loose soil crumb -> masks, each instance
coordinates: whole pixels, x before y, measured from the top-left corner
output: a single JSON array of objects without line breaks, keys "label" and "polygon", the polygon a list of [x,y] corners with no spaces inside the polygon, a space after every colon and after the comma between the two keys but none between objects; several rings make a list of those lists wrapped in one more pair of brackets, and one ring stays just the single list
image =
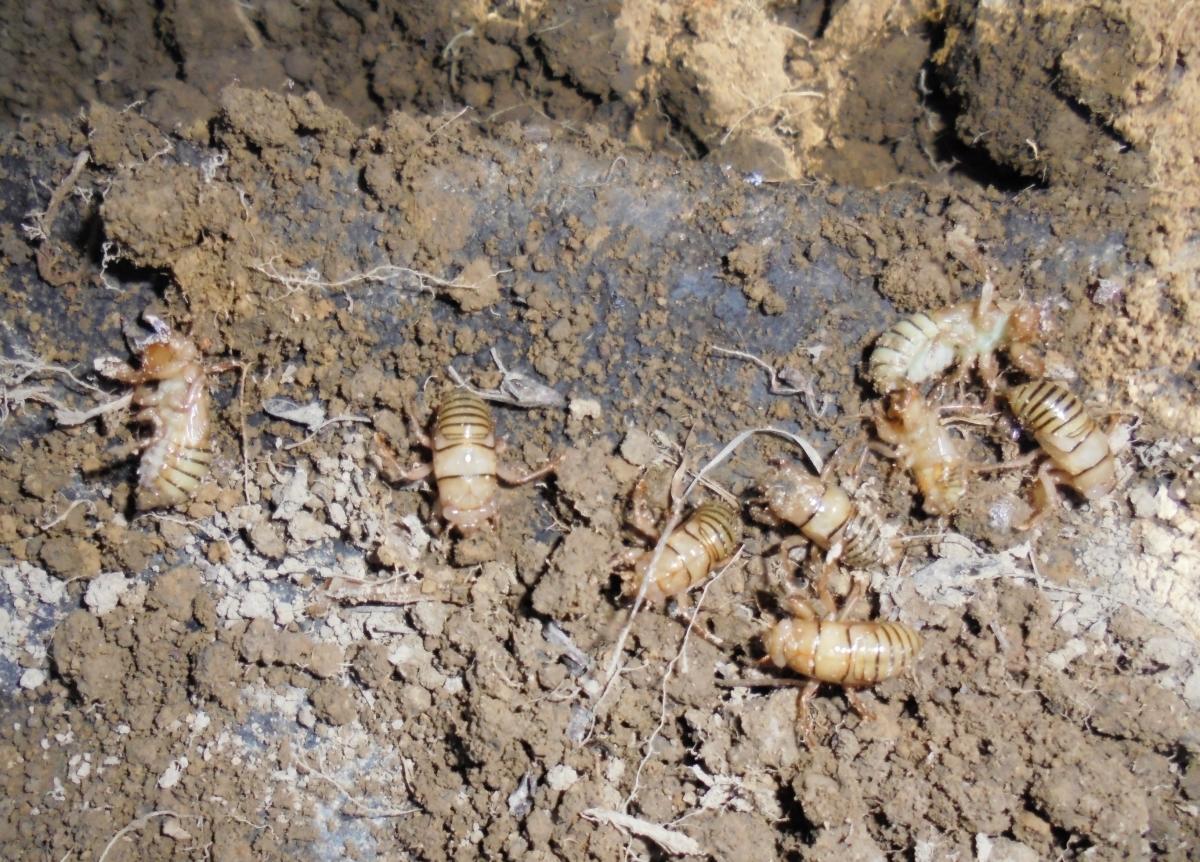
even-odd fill
[{"label": "loose soil crumb", "polygon": [[[0,302],[4,321],[0,375],[0,759],[5,800],[0,839],[12,859],[660,859],[671,834],[711,859],[1190,858],[1200,837],[1199,423],[1194,339],[1180,336],[1196,317],[1196,28],[1169,5],[850,3],[768,7],[731,1],[567,7],[536,2],[490,13],[477,4],[146,4],[63,0],[12,14],[0,42],[22,71],[0,75]],[[875,720],[861,720],[834,686],[815,698],[812,745],[797,724],[795,689],[748,685],[790,576],[773,551],[788,532],[747,517],[744,556],[707,589],[693,625],[646,607],[621,641],[629,611],[615,574],[623,551],[652,547],[627,524],[630,492],[644,475],[662,505],[681,454],[694,471],[740,431],[769,424],[804,436],[826,455],[849,443],[836,475],[908,542],[902,563],[871,573],[870,613],[919,627],[925,646],[913,674],[866,691]],[[963,509],[942,523],[921,516],[909,477],[873,455],[854,469],[872,396],[857,371],[876,336],[899,314],[971,299],[988,279],[1001,296],[1039,302],[1052,326],[1043,345],[1085,400],[1129,426],[1117,491],[1086,506],[1072,499],[1029,534],[1012,529],[1028,515],[1028,471],[974,477]],[[149,309],[240,370],[214,378],[216,468],[179,511],[134,512],[137,431],[124,411],[99,409],[123,392],[89,373],[96,356],[128,354],[122,330]],[[454,374],[491,393],[506,462],[533,467],[561,455],[555,478],[501,491],[497,530],[461,540],[434,521],[432,489],[381,470],[383,446],[407,463],[421,452],[409,421],[423,423]],[[801,456],[786,443],[756,437],[711,473],[718,488],[749,501],[773,458]],[[963,425],[973,461],[1018,454],[1001,426]],[[642,820],[630,833],[584,813],[597,809]],[[61,410],[97,411],[83,422],[55,422]]]}]

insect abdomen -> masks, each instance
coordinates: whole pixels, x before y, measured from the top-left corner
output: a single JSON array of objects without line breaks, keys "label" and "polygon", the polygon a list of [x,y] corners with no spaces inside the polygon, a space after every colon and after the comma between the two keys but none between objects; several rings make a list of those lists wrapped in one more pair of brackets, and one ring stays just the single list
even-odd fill
[{"label": "insect abdomen", "polygon": [[778,623],[767,637],[768,653],[776,667],[785,666],[812,679],[852,687],[868,686],[899,675],[909,667],[920,648],[920,636],[902,623],[788,619]]},{"label": "insect abdomen", "polygon": [[438,406],[432,443],[432,469],[438,491],[438,509],[440,516],[460,530],[473,530],[495,515],[498,485],[496,477],[498,462],[495,446],[494,423],[488,405],[474,393],[456,388],[445,395]]},{"label": "insect abdomen", "polygon": [[205,441],[197,445],[176,443],[167,436],[147,448],[139,465],[139,485],[138,508],[143,509],[177,505],[186,501],[192,496],[210,471],[213,454],[209,443]]},{"label": "insect abdomen", "polygon": [[685,522],[674,530],[667,540],[653,571],[646,572],[653,555],[652,550],[644,554],[639,563],[639,573],[651,580],[647,595],[650,600],[657,601],[685,592],[705,578],[716,564],[730,556],[739,542],[741,533],[737,512],[722,502],[707,502],[698,507]]},{"label": "insect abdomen", "polygon": [[449,443],[479,442],[492,437],[494,433],[494,424],[490,410],[482,398],[465,389],[454,389],[445,395],[438,406],[435,433]]},{"label": "insect abdomen", "polygon": [[949,367],[954,362],[955,352],[953,345],[940,344],[941,327],[926,313],[918,312],[898,321],[878,339],[868,361],[868,375],[878,391],[886,393],[909,382],[919,382]]},{"label": "insect abdomen", "polygon": [[842,534],[843,548],[841,559],[848,565],[855,568],[864,568],[884,562],[887,555],[882,539],[882,530],[878,518],[856,506],[852,515],[846,523]]},{"label": "insect abdomen", "polygon": [[147,405],[143,414],[157,427],[143,453],[138,468],[139,482],[136,506],[141,510],[179,505],[191,498],[210,471],[213,455],[210,426],[207,380],[200,364],[184,363],[172,376],[139,387],[134,396],[135,403]]},{"label": "insect abdomen", "polygon": [[1020,423],[1029,430],[1057,468],[1069,476],[1071,486],[1089,499],[1102,496],[1112,489],[1116,482],[1115,461],[1107,438],[1076,395],[1058,382],[1040,380],[1014,387],[1008,394],[1009,402]]}]

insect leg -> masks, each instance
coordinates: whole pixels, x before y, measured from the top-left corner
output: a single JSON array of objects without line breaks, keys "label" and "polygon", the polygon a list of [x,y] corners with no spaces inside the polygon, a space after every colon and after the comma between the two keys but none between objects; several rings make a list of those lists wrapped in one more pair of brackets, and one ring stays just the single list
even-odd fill
[{"label": "insect leg", "polygon": [[645,474],[638,481],[633,490],[630,509],[629,522],[631,527],[646,538],[656,542],[660,537],[660,532],[658,528],[658,519],[652,514],[647,496],[645,481]]},{"label": "insect leg", "polygon": [[978,374],[986,389],[987,395],[983,406],[986,411],[994,410],[996,393],[1000,375],[1000,369],[998,360],[992,352],[979,357],[977,361]]},{"label": "insect leg", "polygon": [[822,566],[816,579],[814,585],[819,599],[826,612],[824,619],[831,619],[837,618],[835,613],[837,606],[829,586],[829,578],[832,567]]},{"label": "insect leg", "polygon": [[865,594],[865,584],[860,578],[854,578],[850,592],[842,606],[835,616],[835,620],[843,620],[847,618],[857,603]]},{"label": "insect leg", "polygon": [[789,568],[791,563],[790,552],[797,547],[808,545],[808,541],[803,535],[794,535],[785,539],[780,543],[779,550],[780,557],[784,565],[785,571]]},{"label": "insect leg", "polygon": [[422,424],[417,418],[414,408],[405,401],[404,408],[405,414],[408,421],[410,435],[426,448],[432,448],[432,439],[425,431]]},{"label": "insect leg", "polygon": [[811,713],[809,704],[820,685],[815,679],[807,683],[798,696],[797,703],[797,721],[801,728],[801,732],[807,746],[812,747],[814,741],[813,736],[815,721]]},{"label": "insect leg", "polygon": [[873,721],[875,717],[874,713],[867,707],[865,703],[855,691],[851,689],[846,689],[845,692],[847,699],[854,711],[865,721]]},{"label": "insect leg", "polygon": [[690,602],[685,594],[674,597],[672,606],[668,612],[671,617],[685,627],[691,625],[691,632],[719,649],[723,649],[726,645],[723,639],[709,632],[705,626],[695,619],[698,612],[698,608],[689,609]]},{"label": "insect leg", "polygon": [[797,595],[785,595],[780,600],[780,602],[790,615],[800,619],[809,620],[816,619],[818,615],[809,602]]},{"label": "insect leg", "polygon": [[1039,469],[1037,475],[1037,483],[1034,487],[1033,498],[1033,513],[1021,524],[1015,526],[1018,531],[1026,531],[1031,529],[1039,523],[1051,510],[1060,504],[1060,496],[1057,490],[1056,481],[1061,474],[1050,461],[1045,461]]},{"label": "insect leg", "polygon": [[[899,460],[899,453],[896,447],[886,445],[877,441],[872,441],[868,443],[868,449],[876,454],[880,455],[889,460]],[[877,429],[881,437],[884,437],[883,429],[888,426],[880,424]]]},{"label": "insect leg", "polygon": [[399,474],[401,481],[408,483],[419,481],[428,477],[432,471],[432,463],[419,463]]},{"label": "insect leg", "polygon": [[998,472],[1025,467],[1033,463],[1042,453],[1038,450],[1034,450],[1022,456],[1002,462],[991,464],[976,463],[966,465],[971,472],[982,473]]},{"label": "insect leg", "polygon": [[166,425],[159,412],[153,408],[146,408],[133,415],[133,421],[150,425],[152,430],[150,435],[139,443],[139,448],[143,451],[161,442],[167,435]]},{"label": "insect leg", "polygon": [[137,386],[147,382],[149,378],[145,373],[118,359],[110,356],[96,359],[93,364],[94,370],[102,376],[130,386]]},{"label": "insect leg", "polygon": [[[524,473],[517,471],[512,467],[503,463],[497,465],[496,474],[498,479],[506,485],[521,485],[548,475],[556,471],[565,456],[560,454],[549,461],[542,467],[532,471]],[[500,446],[496,450],[500,452]]]},{"label": "insect leg", "polygon": [[371,460],[379,470],[382,477],[390,483],[402,483],[414,481],[425,478],[429,473],[431,469],[430,465],[417,465],[407,468],[401,464],[400,455],[381,432],[375,432],[373,439],[373,446],[370,456]]}]

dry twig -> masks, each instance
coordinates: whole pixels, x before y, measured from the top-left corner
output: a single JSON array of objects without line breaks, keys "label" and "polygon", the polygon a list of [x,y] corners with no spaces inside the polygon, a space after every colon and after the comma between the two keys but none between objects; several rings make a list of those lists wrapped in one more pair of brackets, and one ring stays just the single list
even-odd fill
[{"label": "dry twig", "polygon": [[606,823],[622,830],[648,839],[669,852],[678,855],[702,855],[704,851],[700,844],[694,839],[687,835],[630,815],[606,809],[590,808],[582,812],[580,816],[588,820],[599,823]]},{"label": "dry twig", "polygon": [[55,422],[65,426],[78,425],[98,415],[127,407],[129,402],[128,396],[87,411],[77,411],[68,407],[59,399],[53,396],[48,386],[28,382],[37,379],[56,376],[64,378],[73,386],[99,394],[104,394],[104,390],[79,378],[68,368],[49,364],[28,355],[9,357],[0,357],[0,425],[4,422],[14,409],[27,402],[40,403],[55,409]]},{"label": "dry twig", "polygon": [[[315,268],[288,271],[278,268],[277,259],[273,258],[265,262],[253,265],[253,269],[267,278],[288,288],[286,292],[270,299],[277,301],[307,288],[340,289],[345,293],[346,288],[363,283],[375,283],[388,284],[408,280],[416,284],[414,290],[435,293],[434,287],[446,290],[479,290],[479,284],[462,282],[457,279],[448,280],[429,273],[392,264],[382,264],[362,273],[353,273],[337,280],[328,280]],[[501,270],[491,274],[492,278],[511,270]]]},{"label": "dry twig", "polygon": [[541,383],[522,372],[508,370],[494,348],[490,352],[494,363],[503,376],[498,389],[480,389],[468,383],[452,365],[447,366],[447,373],[457,385],[473,393],[486,400],[510,405],[526,409],[563,406],[566,402],[566,398],[554,389]]},{"label": "dry twig", "polygon": [[667,717],[668,683],[678,665],[683,662],[690,635],[698,617],[705,598],[711,586],[739,561],[745,546],[740,546],[727,563],[706,581],[686,626],[679,649],[668,663],[663,672],[661,682],[661,709],[658,723],[644,743],[645,752],[636,769],[631,789],[623,804],[623,810],[627,811],[639,790],[641,773],[653,754],[653,743],[665,726]]},{"label": "dry twig", "polygon": [[823,415],[831,400],[827,397],[817,404],[817,394],[812,376],[805,376],[795,369],[788,367],[777,369],[753,354],[747,352],[713,346],[710,352],[750,361],[767,372],[769,376],[769,392],[774,395],[788,396],[795,395],[802,395],[806,407],[811,414],[819,418]]},{"label": "dry twig", "polygon": [[96,862],[104,862],[116,842],[130,832],[143,828],[155,817],[173,816],[178,820],[184,819],[182,815],[170,810],[156,810],[137,818],[116,833],[108,843]]}]

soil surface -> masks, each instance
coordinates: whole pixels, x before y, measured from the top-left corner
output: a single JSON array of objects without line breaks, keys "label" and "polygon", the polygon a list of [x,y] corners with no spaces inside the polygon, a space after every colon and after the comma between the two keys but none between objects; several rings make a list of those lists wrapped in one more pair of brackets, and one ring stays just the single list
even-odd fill
[{"label": "soil surface", "polygon": [[[1200,852],[1200,283],[1198,26],[1169,3],[651,3],[212,3],[59,0],[10,6],[0,41],[0,607],[0,839],[7,859],[52,859],[720,859],[1188,859]],[[1119,441],[1117,489],[1090,504],[1070,495],[1027,531],[1036,466],[971,474],[963,503],[943,519],[924,515],[916,483],[892,460],[869,448],[877,399],[861,371],[876,338],[902,314],[973,300],[987,281],[1003,300],[1036,303],[1045,324],[1035,349]],[[770,523],[755,502],[776,458],[808,462],[796,441],[758,433],[717,458],[744,431],[769,427],[804,439],[861,507],[878,513],[902,555],[858,576],[870,586],[858,615],[906,622],[924,639],[914,671],[863,692],[871,717],[858,716],[836,686],[823,686],[800,723],[794,674],[761,665],[763,636],[814,568],[775,553],[793,529]],[[214,410],[214,471],[180,508],[137,510],[138,429],[118,384],[93,372],[96,358],[128,360],[144,312],[160,317],[204,352]],[[414,429],[458,383],[483,391],[518,472],[560,458],[554,477],[501,490],[496,526],[463,538],[438,522],[432,482],[405,483],[398,472],[428,455]],[[744,550],[675,614],[622,597],[621,555],[655,546],[630,526],[630,498],[639,481],[665,523],[673,477],[687,479],[717,459],[680,511],[715,495],[741,502]],[[933,388],[971,465],[1012,460],[1033,447],[971,373]]]}]

